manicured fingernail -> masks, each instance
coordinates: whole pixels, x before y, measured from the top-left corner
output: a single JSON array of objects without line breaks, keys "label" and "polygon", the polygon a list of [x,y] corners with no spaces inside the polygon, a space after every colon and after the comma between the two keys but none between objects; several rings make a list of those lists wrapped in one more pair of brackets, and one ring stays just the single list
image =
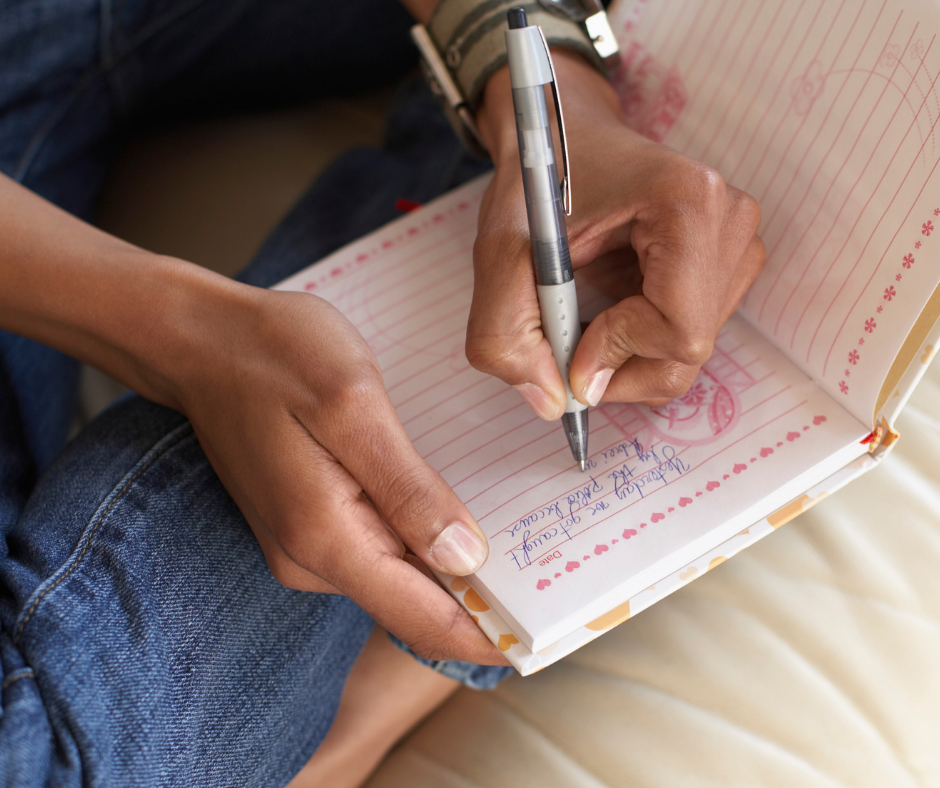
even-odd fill
[{"label": "manicured fingernail", "polygon": [[523,399],[542,420],[551,421],[558,420],[564,411],[564,404],[557,402],[552,398],[540,387],[531,383],[517,384],[514,387]]},{"label": "manicured fingernail", "polygon": [[585,385],[582,390],[583,399],[591,406],[596,406],[600,401],[605,391],[614,372],[613,368],[606,368],[595,373],[588,381]]},{"label": "manicured fingernail", "polygon": [[487,545],[475,531],[464,523],[457,521],[446,527],[433,542],[430,549],[433,557],[444,571],[450,574],[461,576],[473,573],[485,562],[488,552]]}]

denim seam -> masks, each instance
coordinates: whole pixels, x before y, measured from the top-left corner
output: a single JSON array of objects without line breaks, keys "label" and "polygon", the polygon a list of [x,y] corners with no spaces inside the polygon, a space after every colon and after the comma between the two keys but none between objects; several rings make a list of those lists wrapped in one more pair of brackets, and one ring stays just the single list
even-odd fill
[{"label": "denim seam", "polygon": [[0,690],[5,690],[17,681],[26,678],[35,678],[35,673],[31,667],[24,668],[21,668],[7,676],[7,677],[0,686]]},{"label": "denim seam", "polygon": [[82,559],[93,543],[94,536],[116,503],[122,499],[135,481],[156,461],[181,442],[188,431],[192,435],[191,425],[187,422],[172,431],[151,448],[147,455],[142,458],[137,469],[130,472],[112,491],[93,516],[78,543],[85,543],[73,553],[59,569],[33,592],[33,600],[20,615],[13,638],[14,644],[18,644],[22,637],[25,626],[43,600],[75,571]]},{"label": "denim seam", "polygon": [[[97,76],[101,76],[112,70],[136,49],[145,43],[153,36],[165,29],[208,0],[194,0],[183,8],[145,27],[129,44],[124,50],[115,55],[109,41],[108,49],[111,53],[111,61],[107,63],[101,61],[91,66],[69,94],[46,118],[32,136],[13,173],[13,179],[20,183],[24,182],[32,165],[49,135],[55,127],[68,112],[69,108],[88,87]],[[100,30],[99,35],[111,35],[111,31]],[[108,13],[112,10],[109,3]],[[111,26],[113,31],[113,18]],[[103,8],[100,13],[105,13]]]}]

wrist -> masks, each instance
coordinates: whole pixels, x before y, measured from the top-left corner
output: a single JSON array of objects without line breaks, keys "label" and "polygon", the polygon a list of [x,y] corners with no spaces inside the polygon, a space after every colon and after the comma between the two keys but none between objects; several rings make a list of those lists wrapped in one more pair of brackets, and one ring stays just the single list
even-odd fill
[{"label": "wrist", "polygon": [[[623,124],[617,95],[608,81],[578,53],[564,48],[556,47],[551,50],[568,136],[573,139],[581,127],[602,124]],[[476,121],[496,167],[508,160],[514,166],[518,157],[518,145],[508,67],[503,67],[490,78],[484,90],[482,103],[476,114]],[[553,118],[552,122],[557,134],[557,121]]]}]

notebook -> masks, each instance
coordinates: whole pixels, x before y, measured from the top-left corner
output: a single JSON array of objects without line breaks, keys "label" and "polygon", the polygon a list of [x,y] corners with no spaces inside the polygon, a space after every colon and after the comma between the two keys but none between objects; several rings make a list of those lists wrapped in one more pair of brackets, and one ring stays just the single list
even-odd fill
[{"label": "notebook", "polygon": [[[940,241],[940,92],[940,4],[926,0],[634,0],[613,5],[610,18],[621,45],[624,61],[615,82],[625,116],[640,132],[710,164],[761,203],[767,265],[717,339],[714,352],[688,393],[663,408],[607,403],[592,410],[588,472],[577,470],[559,424],[539,421],[508,385],[470,368],[463,351],[472,287],[472,248],[485,177],[418,209],[287,280],[279,288],[310,292],[333,303],[358,327],[379,360],[390,396],[409,438],[467,505],[489,538],[490,558],[473,577],[440,579],[522,675],[529,674],[561,658],[728,559],[880,462],[898,436],[892,426],[940,340],[940,270],[935,249]],[[613,302],[600,277],[589,268],[577,273],[582,316],[588,319]]]}]

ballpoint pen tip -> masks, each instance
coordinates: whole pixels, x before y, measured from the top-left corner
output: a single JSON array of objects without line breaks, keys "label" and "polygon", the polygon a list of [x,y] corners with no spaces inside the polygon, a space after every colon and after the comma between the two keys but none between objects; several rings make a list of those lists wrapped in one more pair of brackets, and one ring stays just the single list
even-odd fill
[{"label": "ballpoint pen tip", "polygon": [[580,467],[580,469],[583,473],[586,469],[585,459],[584,461],[583,459],[579,461]]}]

